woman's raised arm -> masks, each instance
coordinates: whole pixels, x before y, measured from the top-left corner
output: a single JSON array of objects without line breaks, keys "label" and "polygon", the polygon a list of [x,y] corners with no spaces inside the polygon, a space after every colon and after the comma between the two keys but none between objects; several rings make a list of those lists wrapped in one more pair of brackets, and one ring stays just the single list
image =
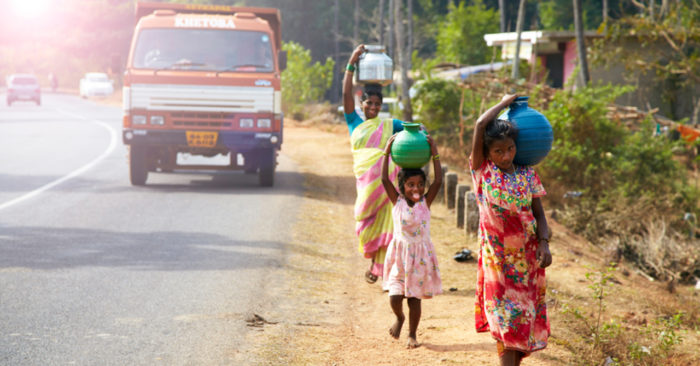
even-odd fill
[{"label": "woman's raised arm", "polygon": [[365,52],[365,48],[363,44],[360,44],[353,52],[348,62],[348,66],[353,69],[352,71],[347,68],[344,75],[343,86],[342,95],[343,93],[343,106],[345,114],[349,114],[353,112],[355,108],[354,97],[352,92],[353,88],[353,84],[352,79],[354,74],[354,68],[359,60],[360,55]]}]

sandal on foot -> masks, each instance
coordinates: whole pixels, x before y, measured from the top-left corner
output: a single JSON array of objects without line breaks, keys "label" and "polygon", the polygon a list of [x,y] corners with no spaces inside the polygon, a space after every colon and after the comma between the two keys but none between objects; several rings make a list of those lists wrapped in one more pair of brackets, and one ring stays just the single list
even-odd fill
[{"label": "sandal on foot", "polygon": [[376,282],[378,278],[377,276],[371,273],[369,270],[365,272],[365,278],[366,282],[372,284]]}]

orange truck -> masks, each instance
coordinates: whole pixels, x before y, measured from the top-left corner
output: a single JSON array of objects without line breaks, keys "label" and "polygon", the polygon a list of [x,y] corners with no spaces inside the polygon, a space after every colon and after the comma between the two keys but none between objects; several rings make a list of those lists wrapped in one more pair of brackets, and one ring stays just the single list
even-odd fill
[{"label": "orange truck", "polygon": [[[286,53],[281,50],[281,21],[279,9],[212,5],[139,2],[136,6],[136,25],[124,74],[123,101],[123,143],[129,146],[129,162],[131,185],[145,185],[150,172],[239,170],[258,175],[260,186],[273,186],[278,151],[283,141],[283,115],[281,107],[280,73],[286,66]],[[183,164],[188,156],[217,157],[229,164]]]}]

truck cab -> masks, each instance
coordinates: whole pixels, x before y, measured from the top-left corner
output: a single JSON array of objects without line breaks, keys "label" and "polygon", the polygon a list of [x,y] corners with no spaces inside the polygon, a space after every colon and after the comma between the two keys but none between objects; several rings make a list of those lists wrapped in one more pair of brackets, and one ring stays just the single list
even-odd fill
[{"label": "truck cab", "polygon": [[[139,2],[136,8],[137,21],[125,72],[123,95],[123,142],[130,147],[129,162],[130,180],[133,185],[145,185],[149,172],[176,172],[180,169],[195,170],[243,170],[249,173],[258,173],[261,186],[273,186],[277,155],[283,140],[283,117],[281,105],[280,73],[286,66],[286,55],[281,50],[280,15],[278,9],[211,5],[155,3]],[[195,165],[179,166],[177,156],[182,153],[211,157],[219,155],[228,156],[230,163],[225,166]]]}]

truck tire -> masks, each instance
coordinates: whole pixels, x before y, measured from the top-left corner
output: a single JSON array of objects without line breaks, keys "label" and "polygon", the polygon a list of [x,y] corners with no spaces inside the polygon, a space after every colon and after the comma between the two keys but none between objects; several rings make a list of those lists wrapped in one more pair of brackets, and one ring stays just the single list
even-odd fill
[{"label": "truck tire", "polygon": [[273,148],[269,150],[264,150],[260,153],[258,157],[259,165],[259,182],[260,186],[265,187],[269,187],[273,186],[274,182],[274,176],[276,165],[276,152]]},{"label": "truck tire", "polygon": [[139,186],[145,185],[148,176],[147,161],[147,149],[145,146],[141,146],[131,145],[129,153],[130,177],[130,181],[132,185]]}]

